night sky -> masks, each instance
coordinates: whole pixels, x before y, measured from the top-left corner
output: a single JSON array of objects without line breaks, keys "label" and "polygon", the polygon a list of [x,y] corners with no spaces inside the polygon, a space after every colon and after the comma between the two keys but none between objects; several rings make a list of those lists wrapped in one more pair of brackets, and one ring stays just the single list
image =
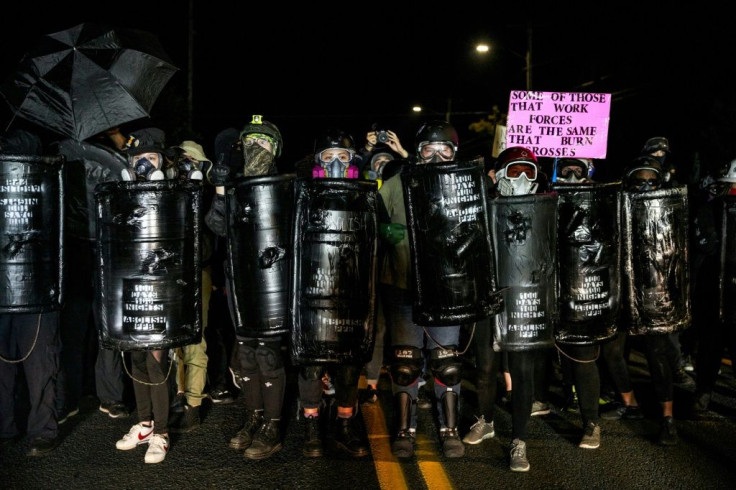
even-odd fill
[{"label": "night sky", "polygon": [[[718,168],[736,156],[736,92],[734,88],[736,33],[724,11],[677,10],[669,4],[641,7],[646,2],[600,6],[590,2],[556,2],[554,7],[528,9],[526,1],[505,5],[492,2],[447,1],[339,2],[193,2],[193,48],[190,71],[188,1],[154,2],[131,0],[114,7],[110,2],[83,9],[75,2],[25,2],[9,5],[1,19],[0,79],[8,78],[27,49],[45,34],[90,21],[154,31],[179,70],[154,105],[151,120],[138,121],[131,126],[156,124],[167,131],[170,145],[182,139],[196,139],[212,155],[216,133],[230,125],[239,129],[256,113],[279,125],[285,140],[281,166],[285,168],[311,151],[314,138],[325,126],[339,126],[351,132],[360,146],[374,121],[397,131],[408,151],[414,152],[414,135],[424,117],[443,117],[451,100],[451,121],[461,134],[461,154],[490,156],[490,142],[469,131],[468,124],[485,117],[494,105],[507,112],[509,91],[526,88],[523,55],[527,49],[527,26],[532,28],[532,89],[544,91],[597,92],[613,94],[607,160],[599,165],[605,175],[617,177],[649,136],[668,136],[681,174],[688,172],[697,152],[705,167]],[[492,43],[492,54],[482,59],[472,50],[479,39]],[[186,130],[189,74],[192,82],[192,134]],[[428,109],[422,117],[409,111],[416,102]],[[3,121],[7,120],[7,107],[2,108]]]}]

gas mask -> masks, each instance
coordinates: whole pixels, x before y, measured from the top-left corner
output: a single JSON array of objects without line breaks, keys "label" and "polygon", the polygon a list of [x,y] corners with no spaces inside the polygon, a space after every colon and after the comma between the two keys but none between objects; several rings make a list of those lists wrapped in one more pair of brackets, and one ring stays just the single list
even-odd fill
[{"label": "gas mask", "polygon": [[124,181],[135,181],[133,180],[142,181],[140,180],[147,181],[164,180],[164,174],[161,170],[157,169],[153,163],[148,159],[144,157],[137,160],[134,164],[134,169],[124,169],[121,174]]},{"label": "gas mask", "polygon": [[243,145],[244,167],[243,172],[244,176],[254,176],[265,175],[273,173],[273,168],[274,156],[272,152],[265,148],[257,144],[247,145]]},{"label": "gas mask", "polygon": [[178,161],[179,177],[184,180],[203,180],[203,174],[199,167],[199,163],[191,160],[185,157]]},{"label": "gas mask", "polygon": [[[505,176],[506,175],[499,176],[497,186],[499,194],[503,196],[513,196],[533,194],[535,193],[538,186],[536,182],[529,180],[526,174],[521,174],[519,177],[512,179]],[[503,171],[499,173],[504,173]]]},{"label": "gas mask", "polygon": [[325,176],[331,178],[338,178],[347,177],[347,169],[349,165],[349,162],[342,162],[339,158],[335,158],[330,162],[320,162],[325,172]]}]

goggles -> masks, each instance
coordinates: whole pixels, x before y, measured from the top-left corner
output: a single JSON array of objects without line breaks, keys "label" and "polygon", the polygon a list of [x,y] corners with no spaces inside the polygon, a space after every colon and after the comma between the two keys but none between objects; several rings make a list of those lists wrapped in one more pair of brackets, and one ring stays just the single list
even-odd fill
[{"label": "goggles", "polygon": [[651,178],[647,179],[643,178],[633,178],[631,181],[631,185],[636,188],[647,188],[651,189],[660,186],[661,182],[659,178]]},{"label": "goggles", "polygon": [[426,160],[431,159],[437,153],[443,160],[453,160],[455,153],[455,148],[451,145],[444,143],[439,143],[423,142],[418,145],[418,153],[421,159]]},{"label": "goggles", "polygon": [[535,181],[537,177],[537,168],[535,164],[531,162],[521,162],[518,161],[507,164],[504,170],[504,177],[510,180],[515,180],[519,178],[524,174],[529,181]]},{"label": "goggles", "polygon": [[560,175],[564,178],[568,178],[573,175],[578,178],[585,176],[586,170],[579,166],[573,165],[569,165],[571,166],[566,166],[560,169]]},{"label": "goggles", "polygon": [[249,134],[243,138],[243,144],[246,148],[257,144],[269,150],[273,149],[275,145],[274,139],[266,135],[262,134],[253,133]]},{"label": "goggles", "polygon": [[326,149],[320,152],[317,156],[318,160],[323,163],[328,163],[332,162],[336,158],[342,163],[347,164],[352,161],[354,154],[351,150],[346,149],[342,148],[334,148],[330,149]]}]

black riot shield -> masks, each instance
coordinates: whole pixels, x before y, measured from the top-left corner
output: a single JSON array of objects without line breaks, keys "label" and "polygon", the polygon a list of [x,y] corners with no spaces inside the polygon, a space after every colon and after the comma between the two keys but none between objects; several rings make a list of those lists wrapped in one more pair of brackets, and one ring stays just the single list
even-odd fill
[{"label": "black riot shield", "polygon": [[412,278],[415,288],[413,304],[413,321],[419,325],[432,326],[451,326],[478,321],[495,314],[502,309],[502,302],[496,286],[496,274],[488,213],[486,178],[482,164],[448,162],[439,164],[405,166],[401,174],[402,186],[404,190],[408,233],[412,262]]},{"label": "black riot shield", "polygon": [[496,253],[498,281],[504,300],[505,309],[495,316],[494,338],[503,350],[520,351],[553,346],[554,341],[553,330],[558,315],[557,294],[557,262],[556,258],[557,208],[558,195],[554,194],[499,197],[490,201],[490,207],[494,248]]},{"label": "black riot shield", "polygon": [[689,291],[688,226],[689,217],[687,191],[685,185],[672,188],[645,192],[623,192],[622,205],[622,223],[623,285],[622,306],[623,326],[632,335],[675,332],[686,328],[690,325],[691,313]]},{"label": "black riot shield", "polygon": [[60,156],[44,156],[0,153],[0,313],[39,313],[57,310],[63,302],[62,286],[63,246],[63,213],[64,189],[62,181],[64,158]]},{"label": "black riot shield", "polygon": [[722,214],[720,226],[721,239],[719,289],[720,293],[719,302],[719,314],[720,320],[729,324],[736,324],[736,196],[722,196]]},{"label": "black riot shield", "polygon": [[291,285],[293,325],[291,339],[291,361],[297,365],[345,363],[364,363],[371,357],[374,340],[375,317],[374,313],[377,254],[376,182],[345,179],[325,179],[305,180],[297,179],[296,184],[296,206],[292,241],[294,248]]},{"label": "black riot shield", "polygon": [[201,342],[201,278],[200,237],[202,219],[202,184],[195,181],[166,180],[142,182],[111,182],[98,185],[95,194],[97,206],[97,238],[98,242],[96,287],[101,346],[121,350],[153,350],[173,348]]},{"label": "black riot shield", "polygon": [[595,344],[613,337],[616,333],[621,306],[620,182],[595,184],[559,184],[552,189],[559,194],[557,242],[559,283],[559,322],[554,330],[557,343],[585,345]]},{"label": "black riot shield", "polygon": [[226,210],[227,222],[227,257],[231,278],[230,296],[233,303],[233,310],[236,334],[246,337],[262,337],[290,332],[289,296],[290,262],[292,254],[291,235],[294,201],[294,173],[286,175],[240,178],[229,187]]}]

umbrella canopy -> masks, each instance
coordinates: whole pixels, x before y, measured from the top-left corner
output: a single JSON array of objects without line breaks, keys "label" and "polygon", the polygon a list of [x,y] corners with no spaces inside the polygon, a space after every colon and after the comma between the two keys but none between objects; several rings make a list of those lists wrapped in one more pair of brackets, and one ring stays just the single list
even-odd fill
[{"label": "umbrella canopy", "polygon": [[66,30],[45,35],[34,49],[24,56],[17,71],[0,88],[0,92],[11,108],[13,113],[38,125],[79,141],[126,122],[149,116],[149,111],[165,85],[178,69],[174,66],[155,35],[145,31],[133,29],[114,29],[101,24],[83,23]]}]

